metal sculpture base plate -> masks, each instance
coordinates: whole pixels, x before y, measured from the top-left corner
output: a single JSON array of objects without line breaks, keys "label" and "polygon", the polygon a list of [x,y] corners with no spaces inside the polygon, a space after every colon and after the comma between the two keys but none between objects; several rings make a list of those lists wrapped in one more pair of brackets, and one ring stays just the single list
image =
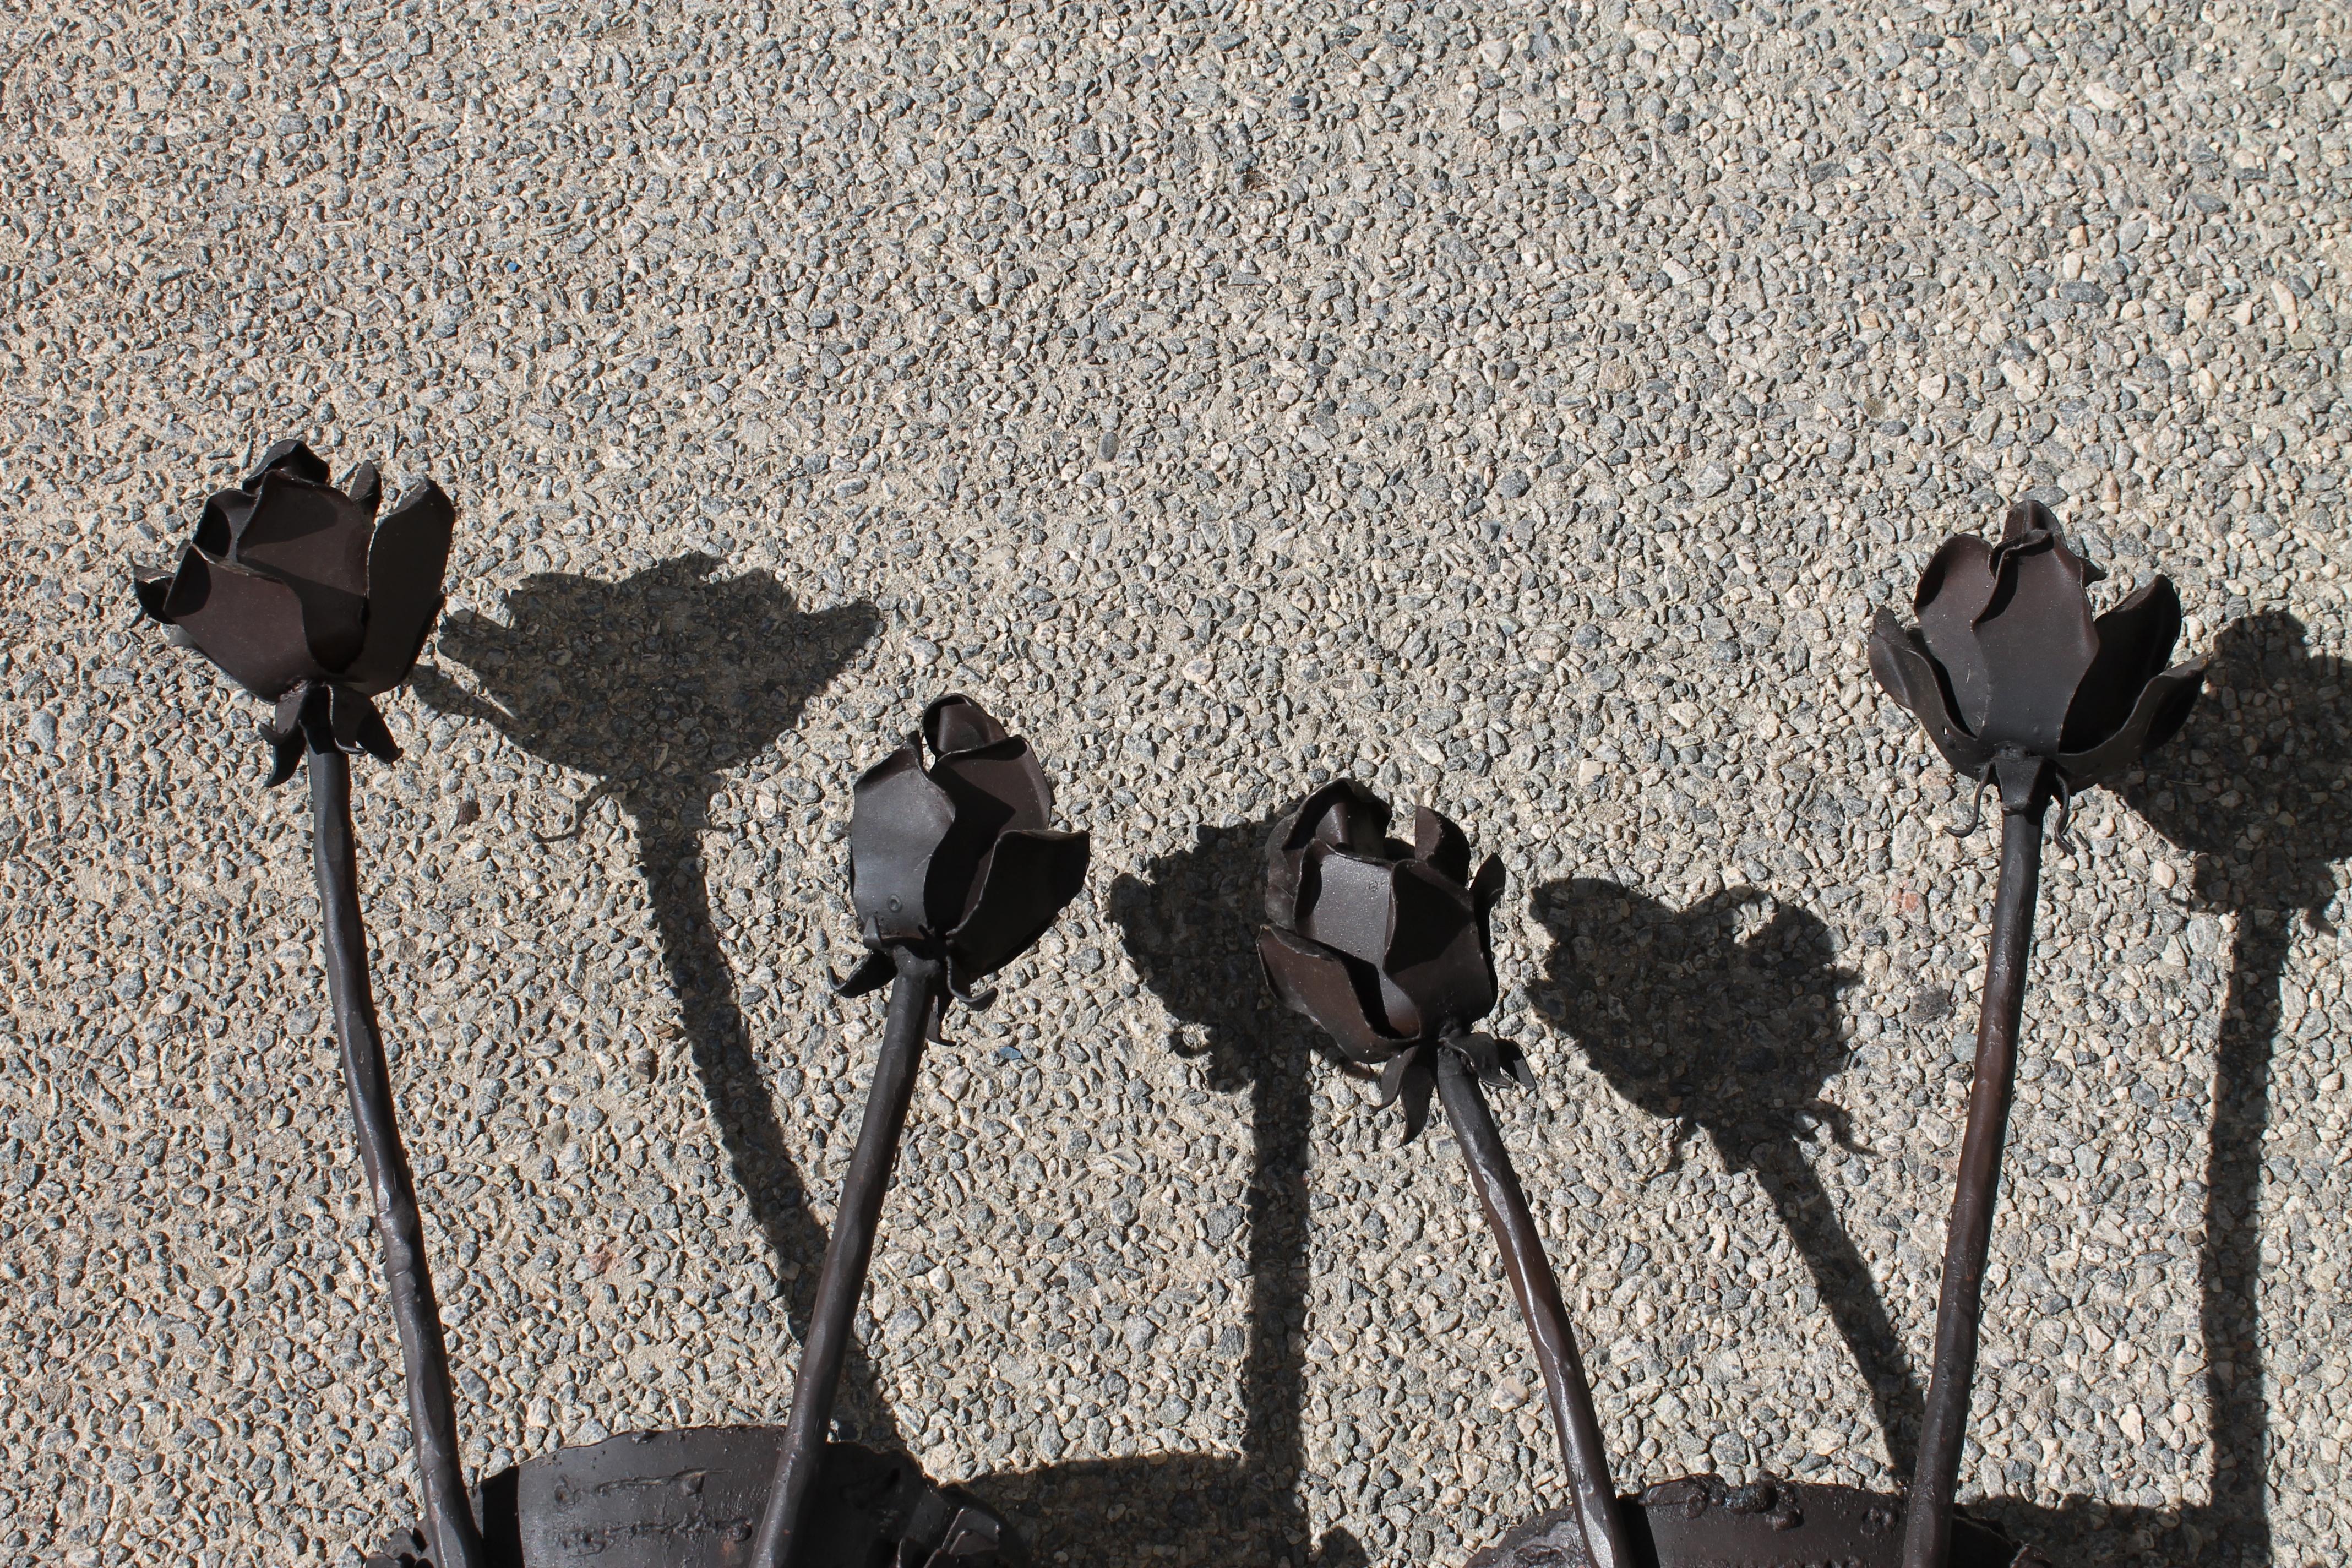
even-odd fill
[{"label": "metal sculpture base plate", "polygon": [[[1737,1487],[1709,1475],[1664,1483],[1619,1503],[1633,1529],[1643,1568],[1897,1568],[1904,1545],[1903,1500],[1851,1488],[1768,1480]],[[1536,1517],[1470,1559],[1466,1568],[1588,1568],[1590,1560],[1573,1510],[1564,1509]],[[1955,1519],[1951,1568],[2048,1568],[2044,1559],[2029,1548],[2021,1549],[1984,1524]]]},{"label": "metal sculpture base plate", "polygon": [[[493,1562],[502,1568],[740,1568],[750,1556],[784,1431],[782,1426],[731,1426],[630,1434],[537,1458],[484,1480],[476,1502]],[[908,1458],[848,1444],[829,1444],[808,1546],[799,1559],[812,1568],[1025,1568],[1027,1555],[1001,1518],[961,1491],[932,1486]],[[366,1568],[432,1568],[422,1537],[404,1530],[366,1563]]]}]

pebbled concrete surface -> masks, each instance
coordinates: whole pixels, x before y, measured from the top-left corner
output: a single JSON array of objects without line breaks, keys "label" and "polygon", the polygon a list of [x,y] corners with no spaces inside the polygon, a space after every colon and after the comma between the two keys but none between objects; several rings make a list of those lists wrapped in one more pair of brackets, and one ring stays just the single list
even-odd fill
[{"label": "pebbled concrete surface", "polygon": [[1457,1563],[1559,1491],[1516,1323],[1443,1137],[1415,1147],[1258,1000],[1245,945],[1262,823],[1333,770],[1444,806],[1509,864],[1500,1015],[1542,1077],[1504,1113],[1569,1285],[1626,1485],[1704,1470],[1889,1485],[1912,1443],[1994,854],[1920,740],[1867,683],[1860,636],[1943,536],[2038,492],[2126,585],[2161,566],[2179,580],[2218,690],[2154,776],[2080,804],[2081,858],[2052,859],[1966,1494],[2067,1563],[2323,1564],[2349,1554],[2347,1370],[2344,607],[2345,15],[2337,5],[1311,7],[317,4],[15,9],[0,72],[0,952],[8,965],[0,1051],[0,1545],[34,1563],[341,1563],[409,1507],[397,1370],[322,1015],[298,789],[262,795],[255,705],[127,621],[123,577],[277,435],[445,483],[464,510],[447,626],[390,718],[411,756],[359,772],[378,977],[478,1468],[632,1427],[777,1418],[880,1008],[825,997],[851,942],[840,878],[846,784],[942,689],[971,690],[1036,740],[1097,854],[1091,894],[927,1069],[845,1418],[1021,1512],[1051,1562]]}]

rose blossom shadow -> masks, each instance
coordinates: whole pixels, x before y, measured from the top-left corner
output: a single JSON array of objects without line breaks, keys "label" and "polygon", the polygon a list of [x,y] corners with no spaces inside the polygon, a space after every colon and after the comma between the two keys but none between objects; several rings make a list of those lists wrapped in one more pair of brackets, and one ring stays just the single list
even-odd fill
[{"label": "rose blossom shadow", "polygon": [[1851,1150],[1844,1113],[1820,1097],[1846,1062],[1838,1020],[1839,995],[1855,978],[1834,963],[1836,938],[1820,918],[1750,888],[1727,889],[1680,912],[1608,880],[1576,878],[1539,888],[1534,906],[1554,940],[1544,979],[1532,988],[1537,1008],[1560,1024],[1616,1090],[1647,1113],[1676,1124],[1670,1158],[1678,1163],[1685,1137],[1704,1130],[1727,1167],[1754,1173],[1810,1269],[1816,1289],[1864,1377],[1895,1475],[1907,1473],[1924,1398],[1865,1260],[1842,1225],[1804,1145],[1825,1131]]},{"label": "rose blossom shadow", "polygon": [[[2293,616],[2273,612],[2235,621],[2218,636],[2205,694],[2180,733],[2119,791],[2168,840],[2196,854],[2192,903],[2234,918],[2236,927],[2215,1051],[2211,1121],[2204,1179],[2200,1325],[2211,1441],[2209,1501],[2172,1510],[2114,1505],[2079,1497],[2056,1506],[2001,1498],[1978,1506],[2057,1552],[2073,1552],[2084,1561],[2125,1542],[2152,1562],[2212,1568],[2263,1568],[2318,1559],[2277,1552],[2270,1511],[2272,1389],[2261,1340],[2262,1236],[2256,1216],[2269,1161],[2270,1091],[2283,1029],[2282,988],[2298,925],[2317,931],[2337,892],[2336,866],[2352,856],[2352,813],[2343,792],[2352,771],[2352,661],[2310,651],[2305,626]],[[2298,1048],[2328,1049],[2323,1038]]]},{"label": "rose blossom shadow", "polygon": [[[531,576],[505,596],[508,626],[462,611],[449,616],[439,633],[440,654],[472,671],[478,692],[427,666],[413,677],[420,699],[437,710],[487,723],[530,753],[599,780],[577,810],[609,794],[633,819],[666,968],[679,1002],[682,1026],[735,1176],[776,1258],[799,1268],[785,1308],[794,1336],[803,1336],[827,1235],[807,1206],[767,1081],[751,1049],[724,945],[731,922],[713,909],[700,840],[723,775],[771,747],[880,625],[876,610],[862,602],[813,614],[798,611],[782,581],[762,572],[719,579],[714,557],[688,552],[616,582],[552,573]],[[896,1447],[896,1428],[863,1358],[854,1356],[845,1381],[844,1434]]]},{"label": "rose blossom shadow", "polygon": [[[2179,1508],[2152,1508],[2075,1496],[2055,1505],[2011,1496],[1980,1497],[1964,1506],[2062,1563],[2117,1561],[2218,1568],[2273,1568],[2280,1558],[2269,1514],[2271,1388],[2261,1347],[2260,1231],[2255,1217],[2264,1176],[2271,1079],[2283,1022],[2282,988],[2299,921],[2316,929],[2337,893],[2336,865],[2352,857],[2352,816],[2342,794],[2352,769],[2352,661],[2310,651],[2304,625],[2282,613],[2233,622],[2218,638],[2204,695],[2183,730],[2118,790],[2164,837],[2198,856],[2191,890],[2197,905],[2235,917],[2236,932],[2217,1038],[2210,1147],[2206,1157],[2200,1323],[2211,1434],[2209,1501]],[[1580,921],[1555,923],[1554,983],[1565,1011],[1575,1016],[1569,938]],[[1638,1073],[1628,1096],[1670,1115],[1685,1113]],[[1885,1321],[1874,1299],[1852,1310],[1860,1323]],[[1609,885],[1590,884],[1605,915]],[[2285,831],[2246,832],[2267,818]]]},{"label": "rose blossom shadow", "polygon": [[1103,1563],[1139,1561],[1139,1542],[1168,1549],[1150,1560],[1180,1568],[1363,1568],[1366,1554],[1347,1530],[1332,1528],[1309,1550],[1300,1489],[1304,1372],[1297,1348],[1303,1332],[1307,1294],[1307,1142],[1311,1121],[1312,1037],[1265,995],[1254,945],[1268,820],[1197,830],[1194,847],[1160,858],[1113,883],[1108,905],[1139,973],[1176,1018],[1203,1029],[1210,1088],[1220,1094],[1247,1093],[1255,1158],[1245,1201],[1250,1298],[1241,1392],[1245,1422],[1242,1454],[1081,1462],[964,1483],[979,1497],[1018,1516],[1038,1563]]}]

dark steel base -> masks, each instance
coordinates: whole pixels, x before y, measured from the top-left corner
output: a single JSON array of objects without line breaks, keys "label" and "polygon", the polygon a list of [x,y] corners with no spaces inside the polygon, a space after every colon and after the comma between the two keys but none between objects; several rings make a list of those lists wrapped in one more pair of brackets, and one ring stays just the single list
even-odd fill
[{"label": "dark steel base", "polygon": [[[1635,1540],[1641,1568],[1895,1568],[1900,1562],[1904,1542],[1902,1500],[1850,1488],[1772,1481],[1734,1487],[1713,1476],[1667,1482],[1619,1502]],[[1572,1509],[1539,1515],[1471,1558],[1466,1568],[1587,1568],[1589,1560]],[[1972,1521],[1955,1519],[1951,1568],[2048,1568],[2045,1559]]]},{"label": "dark steel base", "polygon": [[[627,1435],[538,1458],[486,1479],[476,1497],[492,1561],[499,1568],[734,1568],[748,1562],[784,1428],[737,1426]],[[908,1458],[847,1444],[829,1444],[813,1514],[814,1532],[800,1560],[810,1568],[1026,1568],[1027,1555],[1001,1518],[959,1490],[933,1487]],[[413,1531],[402,1531],[366,1562],[366,1568],[433,1568],[425,1541]]]}]

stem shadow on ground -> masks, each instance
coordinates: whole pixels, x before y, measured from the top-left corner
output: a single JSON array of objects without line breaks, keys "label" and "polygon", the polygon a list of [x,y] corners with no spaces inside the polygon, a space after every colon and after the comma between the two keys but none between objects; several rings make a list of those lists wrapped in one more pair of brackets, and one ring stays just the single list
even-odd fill
[{"label": "stem shadow on ground", "polygon": [[1639,1108],[1675,1125],[1671,1158],[1677,1161],[1689,1134],[1704,1131],[1727,1169],[1750,1171],[1771,1201],[1863,1376],[1895,1473],[1908,1468],[1923,1395],[1869,1270],[1822,1184],[1804,1143],[1824,1131],[1850,1142],[1843,1113],[1821,1097],[1846,1059],[1838,1022],[1839,995],[1853,977],[1834,964],[1835,938],[1821,919],[1753,889],[1727,889],[1680,912],[1608,880],[1576,879],[1539,888],[1534,907],[1554,939],[1545,977],[1534,987],[1537,1008],[1558,1020],[1616,1090]]},{"label": "stem shadow on ground", "polygon": [[1139,973],[1179,1021],[1201,1029],[1212,1089],[1248,1095],[1255,1158],[1245,1202],[1250,1294],[1242,1395],[1246,1425],[1242,1454],[1076,1463],[968,1483],[976,1494],[1018,1516],[1039,1563],[1099,1563],[1139,1560],[1139,1542],[1172,1552],[1151,1559],[1176,1568],[1362,1568],[1364,1552],[1346,1530],[1329,1530],[1310,1552],[1299,1488],[1304,1371],[1296,1348],[1303,1337],[1307,1289],[1307,1144],[1311,1122],[1312,1039],[1307,1031],[1266,999],[1254,949],[1265,843],[1272,821],[1198,829],[1193,847],[1151,860],[1141,876],[1121,875],[1111,889],[1110,907]]},{"label": "stem shadow on ground", "polygon": [[[636,824],[640,857],[668,975],[679,999],[682,1027],[736,1178],[776,1258],[799,1269],[786,1310],[794,1336],[803,1335],[826,1231],[809,1211],[772,1095],[751,1047],[725,950],[730,923],[712,906],[700,839],[724,774],[772,746],[880,625],[872,606],[860,603],[813,614],[798,611],[781,580],[763,572],[718,578],[715,559],[694,552],[660,563],[617,583],[566,574],[532,575],[505,596],[506,624],[459,611],[439,633],[440,653],[472,672],[476,690],[427,666],[415,675],[418,694],[431,708],[488,723],[527,752],[597,779],[591,795],[611,795]],[[844,1430],[887,1447],[897,1446],[896,1430],[863,1356],[854,1356],[844,1381]]]},{"label": "stem shadow on ground", "polygon": [[2095,1499],[2072,1499],[2055,1507],[2008,1498],[1980,1507],[2062,1561],[2087,1560],[2121,1540],[2148,1562],[2214,1568],[2270,1568],[2278,1557],[2268,1497],[2275,1460],[2268,1415],[2273,1393],[2262,1340],[2260,1201],[2273,1155],[2290,1168],[2270,1176],[2309,1175],[2269,1146],[2273,1068],[2282,1048],[2329,1051],[2329,1041],[2283,1041],[2282,989],[2298,926],[2319,929],[2337,892],[2337,865],[2352,856],[2352,813],[2344,791],[2352,771],[2352,663],[2310,651],[2303,624],[2280,612],[2234,621],[2218,637],[2207,690],[2183,733],[2153,756],[2145,775],[2125,782],[2124,797],[2170,841],[2196,854],[2193,903],[2235,921],[2216,1043],[2210,1131],[2203,1176],[2205,1239],[2200,1269],[2200,1323],[2211,1445],[2207,1502],[2176,1510],[2106,1506]]}]

